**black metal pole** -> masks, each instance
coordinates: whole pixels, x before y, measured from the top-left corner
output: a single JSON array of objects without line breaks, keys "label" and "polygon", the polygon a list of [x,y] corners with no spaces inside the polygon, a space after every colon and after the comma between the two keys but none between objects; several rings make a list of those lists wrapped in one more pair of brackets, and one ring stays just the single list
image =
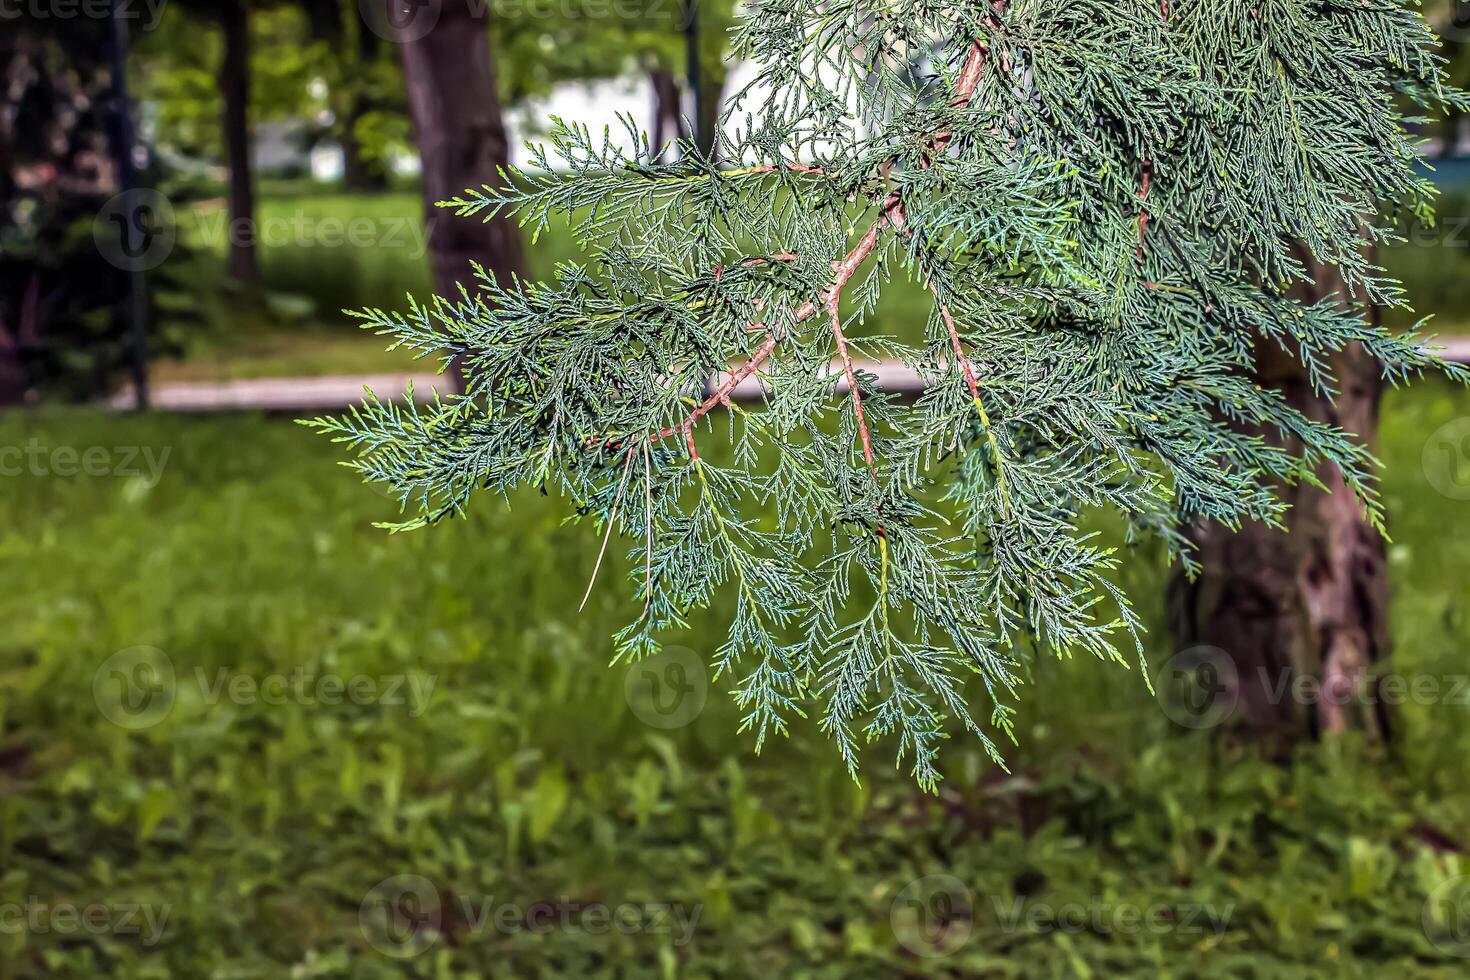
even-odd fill
[{"label": "black metal pole", "polygon": [[698,19],[698,5],[701,0],[684,0],[684,29],[686,46],[687,84],[690,92],[693,117],[691,121],[693,137],[696,145],[702,149],[707,147],[700,76],[700,51]]},{"label": "black metal pole", "polygon": [[[129,43],[129,35],[126,17],[126,0],[112,0],[112,91],[113,153],[117,161],[120,192],[126,194],[137,191],[139,182],[134,156],[136,144],[126,77]],[[127,271],[127,311],[136,409],[146,410],[149,402],[147,352],[148,318],[148,298],[145,274],[141,269],[134,268]],[[128,254],[136,255],[142,251],[141,237],[144,232],[130,215],[123,233],[128,236]]]}]

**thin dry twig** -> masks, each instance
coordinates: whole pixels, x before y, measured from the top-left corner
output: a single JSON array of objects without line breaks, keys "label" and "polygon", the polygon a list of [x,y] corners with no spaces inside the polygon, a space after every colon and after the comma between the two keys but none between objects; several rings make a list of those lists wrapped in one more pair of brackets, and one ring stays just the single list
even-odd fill
[{"label": "thin dry twig", "polygon": [[579,606],[579,612],[584,609],[595,584],[613,529],[616,523],[617,512],[629,473],[633,454],[633,449],[628,450],[621,478],[608,521],[608,526],[592,573],[585,593]]}]

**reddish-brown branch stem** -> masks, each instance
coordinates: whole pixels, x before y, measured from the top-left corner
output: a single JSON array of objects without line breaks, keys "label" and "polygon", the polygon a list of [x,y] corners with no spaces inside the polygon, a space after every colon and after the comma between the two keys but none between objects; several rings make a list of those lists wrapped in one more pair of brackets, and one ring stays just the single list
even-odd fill
[{"label": "reddish-brown branch stem", "polygon": [[825,171],[821,168],[799,163],[787,163],[779,165],[759,165],[741,169],[733,172],[742,175],[758,175],[775,173],[784,171],[812,175],[824,175]]},{"label": "reddish-brown branch stem", "polygon": [[[874,221],[854,248],[842,259],[833,263],[834,276],[833,283],[822,295],[824,304],[830,304],[839,298],[843,289],[876,248],[880,230],[886,224],[902,224],[901,205],[895,192],[886,199],[883,213]],[[761,345],[744,364],[730,374],[679,426],[664,428],[652,437],[652,441],[659,441],[691,425],[725,401],[738,385],[753,374],[773,353],[781,337],[774,331],[769,331]],[[796,310],[792,317],[792,323],[799,323],[811,317],[817,311],[817,303],[809,301]],[[756,324],[757,329],[765,329],[762,325]]]},{"label": "reddish-brown branch stem", "polygon": [[[901,227],[905,217],[900,194],[896,189],[885,196],[880,212],[853,248],[841,259],[833,262],[833,283],[820,294],[820,303],[834,315],[833,325],[855,400],[867,459],[876,479],[876,469],[861,403],[837,312],[842,291],[875,250],[884,226]],[[759,323],[752,323],[749,329],[768,331],[762,343],[745,363],[735,370],[678,425],[663,428],[648,438],[654,443],[682,431],[692,457],[697,458],[692,437],[692,426],[719,405],[728,403],[729,396],[742,381],[754,374],[771,355],[780,341],[781,335]],[[988,60],[988,48],[977,40],[972,45],[956,83],[956,93],[950,105],[962,109],[974,96]],[[805,174],[823,174],[821,168],[798,164],[753,166],[742,173],[775,173],[782,169]],[[818,300],[804,302],[792,315],[791,324],[800,323],[815,314],[819,308]],[[741,265],[754,266],[768,262],[796,260],[800,257],[792,253],[777,253],[770,256],[745,259]],[[943,151],[953,139],[952,131],[935,134],[931,144],[936,154]],[[617,441],[609,441],[606,446],[621,446]],[[722,273],[722,267],[716,267],[716,278]]]},{"label": "reddish-brown branch stem", "polygon": [[696,422],[715,408],[728,401],[729,396],[741,382],[754,373],[776,348],[778,340],[774,333],[769,333],[762,344],[751,357],[739,368],[731,373],[729,377],[703,402],[677,427],[668,427],[661,430],[649,441],[659,441],[672,435],[681,429],[687,431]]},{"label": "reddish-brown branch stem", "polygon": [[[972,99],[981,79],[988,60],[988,48],[977,40],[972,45],[956,83],[956,93],[950,104],[954,109],[964,109]],[[945,150],[954,137],[953,131],[942,131],[934,135],[930,144],[933,155],[937,156]]]},{"label": "reddish-brown branch stem", "polygon": [[[851,393],[863,454],[876,489],[880,481],[864,406],[846,339],[841,327],[841,321],[839,296],[834,292],[827,305],[831,328],[843,366],[843,371]],[[880,538],[886,538],[886,531],[880,522],[875,529]]]},{"label": "reddish-brown branch stem", "polygon": [[953,351],[961,367],[969,390],[975,402],[980,403],[980,391],[973,367],[964,352],[959,334],[952,316],[946,304],[939,302],[939,311],[948,331]]},{"label": "reddish-brown branch stem", "polygon": [[1152,184],[1153,163],[1151,158],[1145,157],[1142,164],[1142,171],[1138,198],[1141,205],[1137,222],[1138,243],[1137,250],[1137,255],[1139,259],[1143,258],[1146,233],[1151,216],[1146,205]]},{"label": "reddish-brown branch stem", "polygon": [[964,352],[957,328],[947,305],[935,293],[935,299],[948,332],[954,353],[961,366],[976,411],[985,430],[987,440],[996,474],[996,483],[1000,492],[1002,516],[1009,518],[1010,507],[1005,470],[1005,460],[990,417],[985,408],[971,363]]},{"label": "reddish-brown branch stem", "polygon": [[843,371],[852,395],[854,409],[865,460],[876,483],[878,476],[869,428],[867,424],[865,411],[848,345],[841,327],[841,317],[838,303],[835,297],[828,305],[828,312],[832,331],[843,367]]}]

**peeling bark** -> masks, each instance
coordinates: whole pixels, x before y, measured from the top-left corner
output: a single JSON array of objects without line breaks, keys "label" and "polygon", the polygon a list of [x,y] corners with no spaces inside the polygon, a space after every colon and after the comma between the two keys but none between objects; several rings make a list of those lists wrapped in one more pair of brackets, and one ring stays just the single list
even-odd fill
[{"label": "peeling bark", "polygon": [[[1368,679],[1370,668],[1388,653],[1387,588],[1384,540],[1365,521],[1357,502],[1333,468],[1323,467],[1317,475],[1331,492],[1304,484],[1282,490],[1292,509],[1287,516],[1288,534],[1253,523],[1236,532],[1209,523],[1188,530],[1205,570],[1194,583],[1177,574],[1170,588],[1170,611],[1178,648],[1205,644],[1226,651],[1234,661],[1239,687],[1233,722],[1282,755],[1299,739],[1359,730],[1374,738],[1387,737],[1387,721]],[[1331,360],[1341,391],[1334,405],[1317,396],[1297,359],[1272,344],[1261,344],[1254,376],[1259,384],[1282,392],[1290,404],[1316,420],[1337,425],[1372,444],[1377,427],[1382,384],[1377,363],[1355,344]],[[1346,291],[1337,272],[1313,263],[1316,286],[1297,295],[1306,302]]]}]

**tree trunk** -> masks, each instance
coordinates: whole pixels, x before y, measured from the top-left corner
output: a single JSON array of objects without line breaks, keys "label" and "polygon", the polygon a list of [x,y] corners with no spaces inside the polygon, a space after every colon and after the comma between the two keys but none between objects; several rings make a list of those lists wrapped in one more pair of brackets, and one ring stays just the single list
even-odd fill
[{"label": "tree trunk", "polygon": [[27,390],[26,375],[21,365],[19,345],[8,333],[4,325],[0,323],[0,406],[10,406],[24,403]]},{"label": "tree trunk", "polygon": [[219,8],[224,44],[224,53],[219,74],[219,83],[224,101],[223,125],[229,176],[228,201],[229,224],[228,247],[228,272],[235,280],[248,283],[260,279],[256,248],[254,188],[250,152],[249,108],[250,72],[249,59],[250,45],[248,12],[244,0],[224,0]]},{"label": "tree trunk", "polygon": [[1457,156],[1461,136],[1464,114],[1456,108],[1451,107],[1446,110],[1442,124],[1443,141],[1439,155],[1440,159],[1453,159]]},{"label": "tree trunk", "polygon": [[653,98],[653,125],[651,129],[651,146],[658,159],[662,162],[664,142],[672,138],[671,134],[682,137],[687,135],[681,111],[681,91],[673,73],[667,69],[655,68],[649,74]]},{"label": "tree trunk", "polygon": [[[5,296],[0,293],[0,407],[16,404],[22,401],[25,393],[25,381],[21,367],[18,337],[4,321]],[[12,149],[14,119],[12,113],[0,113],[0,213],[8,221],[10,217],[11,197],[14,192],[16,163]],[[19,38],[11,34],[0,34],[0,78],[10,78],[13,60],[19,57]]]},{"label": "tree trunk", "polygon": [[[1441,55],[1449,66],[1455,81],[1461,84],[1460,80],[1463,76],[1463,60],[1466,44],[1464,33],[1469,24],[1466,20],[1470,7],[1460,0],[1456,0],[1448,20],[1433,25],[1441,41]],[[1452,159],[1457,157],[1465,118],[1465,114],[1457,106],[1446,106],[1440,128],[1442,144],[1438,155],[1440,159]]]},{"label": "tree trunk", "polygon": [[470,261],[478,261],[503,281],[524,270],[520,231],[514,221],[500,215],[488,221],[453,218],[434,206],[470,187],[498,180],[498,168],[508,163],[508,142],[499,101],[495,66],[489,43],[487,6],[471,0],[444,0],[436,26],[421,38],[404,37],[400,49],[410,114],[421,159],[429,250],[436,290],[441,295],[454,295],[458,282],[471,276]]},{"label": "tree trunk", "polygon": [[699,106],[701,118],[699,122],[700,150],[710,160],[719,160],[719,141],[718,124],[723,102],[723,96],[727,75],[721,66],[714,70],[707,70],[701,78],[702,97]]},{"label": "tree trunk", "polygon": [[[1170,590],[1170,611],[1178,647],[1208,645],[1228,654],[1236,675],[1230,723],[1243,729],[1279,756],[1300,739],[1358,729],[1373,738],[1387,737],[1387,719],[1366,675],[1372,663],[1388,653],[1387,588],[1384,541],[1365,521],[1355,499],[1335,470],[1325,466],[1318,474],[1331,493],[1303,484],[1283,490],[1290,505],[1287,534],[1253,523],[1236,532],[1208,523],[1189,529],[1205,570],[1194,583],[1177,573]],[[1332,360],[1341,390],[1334,406],[1317,396],[1297,359],[1265,342],[1259,349],[1255,374],[1258,384],[1283,392],[1288,402],[1313,419],[1337,425],[1371,443],[1376,432],[1381,389],[1378,364],[1355,344]],[[1314,263],[1310,266],[1318,285],[1297,297],[1309,301],[1346,290],[1335,271]]]},{"label": "tree trunk", "polygon": [[387,186],[387,177],[381,167],[369,163],[363,156],[361,143],[356,134],[356,128],[368,108],[368,99],[360,92],[353,92],[350,98],[350,104],[341,129],[341,142],[343,153],[343,189],[356,192],[382,190]]},{"label": "tree trunk", "polygon": [[356,32],[356,52],[355,73],[357,77],[352,80],[342,132],[342,145],[344,156],[344,188],[354,191],[382,190],[388,185],[387,174],[380,160],[371,162],[363,157],[361,140],[357,136],[357,125],[375,106],[365,81],[372,67],[378,60],[383,39],[371,30],[359,26]]}]

